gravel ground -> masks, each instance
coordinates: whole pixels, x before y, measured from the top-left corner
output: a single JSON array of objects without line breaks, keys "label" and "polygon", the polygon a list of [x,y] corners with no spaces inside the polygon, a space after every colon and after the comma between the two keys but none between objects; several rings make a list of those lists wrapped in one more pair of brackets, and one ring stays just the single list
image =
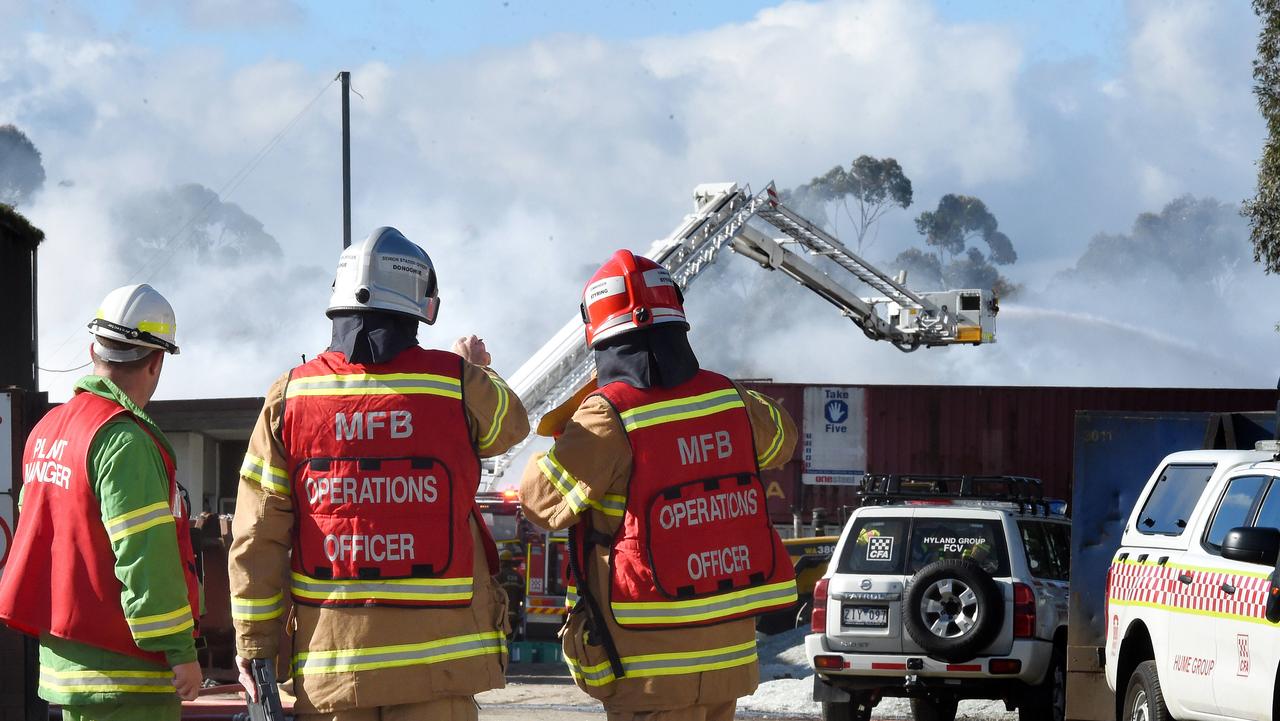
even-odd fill
[{"label": "gravel ground", "polygon": [[[507,688],[484,693],[476,697],[482,708],[481,719],[521,719],[525,721],[547,721],[564,718],[574,721],[605,719],[602,706],[575,687],[560,664],[514,665]],[[813,684],[812,673],[804,653],[803,642],[807,630],[798,629],[782,634],[760,637],[758,648],[762,682],[754,694],[739,701],[737,718],[782,721],[796,719],[814,719],[820,716],[820,706],[811,700]],[[957,718],[966,721],[1014,721],[1017,712],[1006,712],[1001,701],[965,701],[960,704]],[[882,700],[873,714],[874,721],[894,721],[911,719],[909,701],[890,698]]]}]

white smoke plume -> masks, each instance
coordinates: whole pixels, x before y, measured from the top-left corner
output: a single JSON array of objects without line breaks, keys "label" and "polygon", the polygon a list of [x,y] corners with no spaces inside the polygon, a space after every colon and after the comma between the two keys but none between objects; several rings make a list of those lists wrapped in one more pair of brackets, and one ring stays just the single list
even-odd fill
[{"label": "white smoke plume", "polygon": [[[1236,386],[1270,385],[1275,379],[1277,284],[1249,264],[1154,283],[1121,277],[1079,288],[1057,274],[1078,264],[1096,233],[1127,233],[1134,218],[1184,194],[1233,202],[1250,194],[1262,130],[1249,89],[1256,21],[1244,4],[1135,2],[1115,37],[1119,62],[1035,60],[1026,34],[1012,24],[948,22],[925,0],[857,0],[848,2],[790,2],[711,30],[625,42],[566,34],[440,61],[353,62],[354,235],[392,224],[426,248],[439,268],[443,299],[440,324],[421,332],[423,343],[447,347],[454,336],[474,332],[488,339],[498,369],[508,374],[575,312],[584,279],[617,246],[642,250],[679,223],[696,183],[725,180],[790,187],[861,154],[898,158],[916,186],[916,205],[887,219],[875,247],[881,261],[921,242],[910,220],[947,192],[981,197],[1017,246],[1020,262],[1008,272],[1029,294],[1002,314],[996,346],[902,353],[870,341],[819,299],[730,255],[688,293],[694,343],[705,363],[726,372],[788,381]],[[41,366],[57,370],[85,362],[88,317],[106,290],[130,282],[149,281],[175,301],[183,354],[167,365],[161,398],[258,395],[288,366],[325,348],[329,333],[323,310],[341,241],[337,87],[297,118],[333,74],[279,58],[232,63],[216,46],[151,47],[67,10],[49,22],[0,22],[0,123],[22,127],[42,153],[50,182],[24,212],[49,235],[40,256]],[[235,262],[202,256],[220,235],[181,234],[172,260],[149,272],[146,246],[130,218],[150,202],[158,229],[179,223],[177,189],[193,182],[240,209],[261,242],[237,245]],[[42,373],[41,382],[54,398],[65,397],[77,373]],[[236,174],[286,126],[291,127],[243,179]],[[273,24],[306,10],[287,2]],[[0,17],[30,19],[20,3]]]}]

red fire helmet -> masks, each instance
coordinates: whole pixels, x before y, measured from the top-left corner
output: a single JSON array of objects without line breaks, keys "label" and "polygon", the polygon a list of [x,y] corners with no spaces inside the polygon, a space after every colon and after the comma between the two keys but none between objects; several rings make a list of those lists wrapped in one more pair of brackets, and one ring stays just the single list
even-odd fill
[{"label": "red fire helmet", "polygon": [[677,322],[689,328],[684,311],[682,293],[672,280],[667,270],[653,260],[635,255],[630,250],[618,250],[592,277],[585,288],[581,308],[582,317],[586,327],[586,339],[589,346],[597,347],[601,342],[624,333],[649,327],[659,323]]}]

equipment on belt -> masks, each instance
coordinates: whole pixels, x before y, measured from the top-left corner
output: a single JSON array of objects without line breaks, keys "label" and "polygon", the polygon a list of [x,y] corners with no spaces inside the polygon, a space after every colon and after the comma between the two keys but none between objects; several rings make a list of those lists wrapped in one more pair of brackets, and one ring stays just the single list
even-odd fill
[{"label": "equipment on belt", "polygon": [[128,349],[107,348],[95,341],[93,345],[93,353],[103,360],[117,363],[138,360],[155,350],[162,350],[175,355],[181,352],[175,343],[176,331],[176,319],[171,305],[162,295],[148,284],[138,284],[118,288],[109,292],[100,305],[95,317],[87,326],[96,337],[122,342],[137,347]]},{"label": "equipment on belt", "polygon": [[440,303],[434,266],[426,252],[393,227],[381,227],[374,230],[364,241],[354,244],[343,251],[336,271],[332,294],[326,313],[331,318],[336,311],[381,310],[411,317],[428,324],[435,323]]}]

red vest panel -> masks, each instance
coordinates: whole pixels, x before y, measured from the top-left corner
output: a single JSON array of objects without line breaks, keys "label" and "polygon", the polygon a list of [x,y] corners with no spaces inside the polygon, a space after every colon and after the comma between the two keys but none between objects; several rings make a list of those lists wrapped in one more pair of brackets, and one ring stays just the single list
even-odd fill
[{"label": "red vest panel", "polygon": [[796,599],[793,568],[781,540],[769,521],[749,417],[739,393],[726,377],[702,370],[693,379],[675,388],[640,390],[618,381],[599,390],[618,412],[632,449],[633,462],[624,520],[613,542],[610,607],[621,626],[658,628],[713,624],[790,606]]},{"label": "red vest panel", "polygon": [[[47,413],[28,436],[23,458],[24,503],[10,558],[0,583],[0,619],[31,636],[46,633],[166,665],[164,654],[142,651],[133,640],[121,604],[122,585],[114,574],[115,559],[88,472],[88,451],[98,430],[119,415],[134,416],[123,406],[90,392],[78,392],[71,400]],[[156,442],[169,478],[170,497],[175,507],[175,526],[191,610],[199,612],[199,590],[186,511],[177,499],[173,460],[160,442]]]},{"label": "red vest panel", "polygon": [[415,347],[404,351],[389,363],[374,365],[349,364],[341,353],[328,352],[293,370],[286,388],[282,435],[287,453],[296,465],[291,471],[291,491],[298,514],[292,558],[294,600],[313,605],[465,606],[471,602],[473,547],[469,524],[480,475],[479,459],[472,444],[462,397],[462,359],[455,354]]}]

